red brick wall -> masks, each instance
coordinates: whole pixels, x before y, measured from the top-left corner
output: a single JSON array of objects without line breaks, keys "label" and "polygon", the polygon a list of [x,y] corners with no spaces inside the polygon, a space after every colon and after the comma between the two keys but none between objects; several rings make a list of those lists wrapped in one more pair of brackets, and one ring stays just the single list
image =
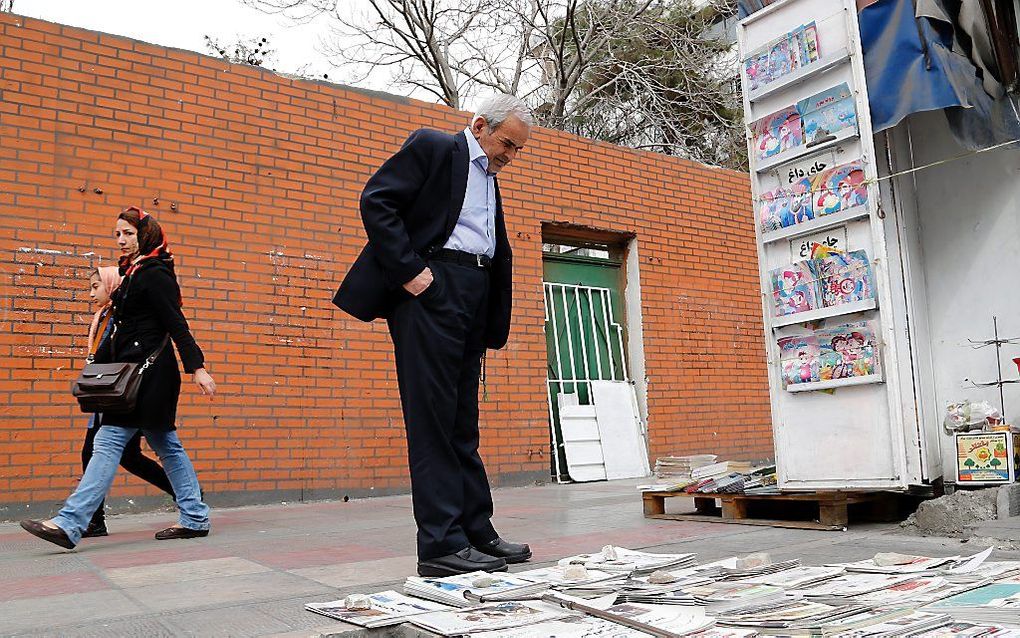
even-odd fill
[{"label": "red brick wall", "polygon": [[[0,355],[0,503],[38,503],[65,497],[79,474],[78,450],[86,422],[67,391],[82,358],[89,309],[86,276],[94,265],[113,263],[112,222],[120,207],[139,204],[157,215],[172,239],[189,318],[221,391],[212,403],[200,396],[187,379],[179,413],[182,436],[211,495],[254,494],[253,499],[405,490],[407,482],[403,433],[388,339],[383,324],[366,325],[342,315],[328,303],[333,290],[364,241],[356,204],[364,180],[417,127],[459,130],[467,116],[444,107],[322,83],[296,80],[190,53],[7,14],[0,14]],[[710,452],[749,459],[772,456],[748,180],[741,174],[577,138],[555,131],[537,130],[528,149],[501,180],[516,259],[515,325],[509,346],[489,358],[489,399],[483,403],[483,453],[496,484],[547,477],[549,461],[541,275],[541,223],[564,222],[635,234],[639,242],[651,454]],[[153,496],[154,490],[120,477],[115,495]]]}]

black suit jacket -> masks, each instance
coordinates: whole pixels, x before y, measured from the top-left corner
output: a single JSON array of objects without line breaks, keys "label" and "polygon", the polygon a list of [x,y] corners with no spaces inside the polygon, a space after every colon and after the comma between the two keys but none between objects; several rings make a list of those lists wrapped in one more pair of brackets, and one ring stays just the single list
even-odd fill
[{"label": "black suit jacket", "polygon": [[[445,246],[456,225],[464,202],[470,158],[464,131],[454,135],[423,128],[411,134],[398,152],[388,159],[367,182],[360,200],[360,211],[369,241],[348,272],[332,301],[335,305],[356,318],[366,321],[387,317],[395,305],[409,296],[401,286],[424,270],[428,256]],[[491,269],[486,338],[486,347],[495,349],[502,348],[507,341],[510,327],[512,298],[512,255],[506,232],[498,181],[496,187],[496,247]]]}]

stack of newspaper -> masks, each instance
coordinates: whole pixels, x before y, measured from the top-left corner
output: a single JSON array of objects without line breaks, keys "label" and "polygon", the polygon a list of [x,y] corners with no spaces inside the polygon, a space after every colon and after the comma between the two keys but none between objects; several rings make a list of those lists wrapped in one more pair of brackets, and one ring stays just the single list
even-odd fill
[{"label": "stack of newspaper", "polygon": [[557,620],[567,615],[565,611],[546,603],[534,602],[528,603],[512,601],[479,605],[471,608],[440,611],[410,617],[410,622],[416,626],[444,636],[458,636],[485,631],[505,630]]},{"label": "stack of newspaper", "polygon": [[306,604],[306,609],[315,613],[345,622],[368,628],[375,628],[399,624],[408,620],[412,616],[430,612],[450,609],[448,605],[406,596],[394,591],[386,591],[368,595],[370,607],[366,609],[348,609],[344,599],[325,603],[314,603]]},{"label": "stack of newspaper", "polygon": [[812,586],[837,577],[844,574],[844,569],[836,567],[826,567],[802,566],[798,565],[786,570],[758,575],[742,579],[742,582],[746,582],[777,586],[789,590],[795,590]]},{"label": "stack of newspaper", "polygon": [[863,612],[857,617],[852,617],[820,627],[820,634],[837,638],[857,638],[865,636],[879,638],[900,638],[904,636],[916,636],[918,632],[925,632],[934,628],[944,626],[952,620],[946,614],[937,614],[906,609],[895,609],[886,612],[871,611]]},{"label": "stack of newspaper", "polygon": [[674,554],[661,554],[644,552],[606,545],[601,552],[594,554],[583,554],[570,557],[559,561],[559,565],[563,566],[573,564],[583,565],[587,568],[605,572],[633,574],[637,575],[649,573],[654,571],[681,568],[693,565],[696,561],[696,554],[692,553]]},{"label": "stack of newspaper", "polygon": [[1013,623],[1020,622],[1020,577],[1011,577],[970,590],[936,602],[926,607],[930,611],[950,614],[955,620],[982,623]]},{"label": "stack of newspaper", "polygon": [[732,473],[745,474],[750,472],[752,468],[752,464],[747,461],[723,461],[692,469],[691,474],[691,478],[700,480],[710,478],[721,477]]},{"label": "stack of newspaper", "polygon": [[483,572],[474,572],[466,574],[444,577],[407,577],[403,586],[403,592],[408,595],[456,607],[467,607],[481,603],[528,599],[533,598],[551,586],[549,582],[534,582],[517,576],[504,573],[494,574]]},{"label": "stack of newspaper", "polygon": [[659,479],[690,478],[692,470],[714,463],[717,457],[715,454],[695,454],[697,455],[659,457],[656,461],[655,468],[655,474]]},{"label": "stack of newspaper", "polygon": [[722,625],[755,629],[761,632],[776,632],[782,635],[791,635],[794,630],[800,630],[812,635],[819,633],[819,628],[823,625],[858,615],[868,609],[864,607],[855,605],[836,606],[808,600],[793,598],[783,598],[767,602],[763,601],[718,614],[717,622]]},{"label": "stack of newspaper", "polygon": [[784,561],[774,562],[766,560],[759,564],[742,566],[739,561],[728,562],[722,566],[721,571],[723,576],[731,579],[746,579],[751,577],[772,574],[799,567],[801,563],[799,559],[792,559]]}]

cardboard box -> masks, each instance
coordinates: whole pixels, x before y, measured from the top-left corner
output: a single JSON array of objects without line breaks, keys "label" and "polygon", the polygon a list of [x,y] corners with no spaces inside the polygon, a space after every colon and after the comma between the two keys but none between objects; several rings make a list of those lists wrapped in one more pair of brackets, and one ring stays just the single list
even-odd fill
[{"label": "cardboard box", "polygon": [[962,484],[1003,484],[1015,481],[1017,474],[1017,466],[1020,462],[1020,435],[1007,432],[982,432],[980,433],[956,433],[955,438],[957,457],[957,483]]}]

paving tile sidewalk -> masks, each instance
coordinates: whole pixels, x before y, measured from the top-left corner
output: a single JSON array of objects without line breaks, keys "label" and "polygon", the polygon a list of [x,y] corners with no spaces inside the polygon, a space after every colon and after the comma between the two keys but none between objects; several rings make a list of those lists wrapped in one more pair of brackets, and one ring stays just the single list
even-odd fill
[{"label": "paving tile sidewalk", "polygon": [[[74,552],[66,552],[30,536],[12,523],[0,524],[0,636],[146,636],[298,636],[341,635],[352,627],[303,611],[305,602],[332,600],[350,593],[396,588],[415,568],[413,523],[409,496],[397,496],[353,501],[261,506],[213,510],[213,532],[204,539],[157,542],[151,536],[174,519],[169,512],[110,517],[111,537],[84,540]],[[869,557],[880,551],[906,551],[938,555],[973,553],[982,547],[961,544],[957,539],[904,537],[895,525],[855,527],[848,532],[819,532],[697,522],[645,520],[635,480],[503,489],[494,491],[497,527],[506,538],[529,542],[534,550],[534,567],[573,553],[597,550],[606,545],[698,552],[702,561],[755,551],[767,551],[780,558],[800,557],[810,564]],[[1020,560],[1020,552],[1000,554]]]}]

